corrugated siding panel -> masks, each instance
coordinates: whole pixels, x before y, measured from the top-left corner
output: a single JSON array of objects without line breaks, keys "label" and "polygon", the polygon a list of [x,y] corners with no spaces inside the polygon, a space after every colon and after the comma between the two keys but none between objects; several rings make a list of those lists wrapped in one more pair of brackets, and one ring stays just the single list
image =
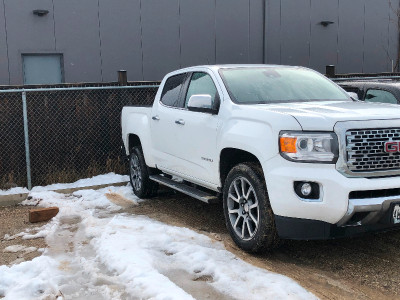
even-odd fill
[{"label": "corrugated siding panel", "polygon": [[181,50],[181,63],[182,67],[204,64],[215,64],[215,41],[216,37],[215,26],[215,0],[204,0],[200,1],[196,0],[185,0],[180,2],[180,28]]},{"label": "corrugated siding panel", "polygon": [[[10,70],[11,84],[23,84],[22,65],[21,53],[31,53],[55,51],[54,27],[52,5],[52,0],[31,1],[27,0],[4,0],[7,20],[8,54],[9,52]],[[40,17],[33,14],[33,10],[40,9],[50,10],[46,16]]]},{"label": "corrugated siding panel", "polygon": [[364,57],[364,72],[383,72],[388,71],[389,43],[389,0],[383,0],[378,1],[374,0],[365,0],[366,4],[365,12]]},{"label": "corrugated siding panel", "polygon": [[101,51],[103,74],[103,81],[115,81],[117,78],[117,71],[122,69],[127,70],[128,80],[143,80],[142,67],[141,32],[140,21],[140,0],[100,0],[100,25]]},{"label": "corrugated siding panel", "polygon": [[364,6],[365,0],[339,0],[339,26],[338,49],[338,61],[337,72],[341,73],[362,72],[363,67],[364,39]]},{"label": "corrugated siding panel", "polygon": [[265,16],[266,14],[265,27],[265,40],[266,62],[270,64],[281,64],[281,0],[277,0],[275,1],[267,1],[266,9]]},{"label": "corrugated siding panel", "polygon": [[[337,65],[338,30],[338,0],[311,0],[311,34],[310,57],[310,67],[320,72],[325,72],[325,65]],[[321,25],[321,21],[329,21],[334,23],[325,27]]]},{"label": "corrugated siding panel", "polygon": [[250,0],[250,19],[249,17],[250,25],[250,30],[249,35],[250,39],[249,43],[250,43],[249,47],[250,55],[249,63],[263,63],[263,40],[264,28],[263,30],[264,24],[264,0]]},{"label": "corrugated siding panel", "polygon": [[6,32],[5,28],[4,9],[3,1],[0,1],[0,45],[2,45],[2,47],[0,47],[0,85],[3,84],[9,84],[8,60],[7,51]]},{"label": "corrugated siding panel", "polygon": [[295,1],[289,0],[281,0],[282,7],[281,10],[281,63],[287,65],[294,65],[309,66],[310,42],[310,0],[299,0]]},{"label": "corrugated siding panel", "polygon": [[216,4],[216,38],[217,42],[216,47],[216,61],[218,64],[231,63],[249,63],[249,0],[217,0]]},{"label": "corrugated siding panel", "polygon": [[399,1],[391,1],[390,3],[389,12],[389,16],[390,20],[389,25],[389,68],[391,72],[392,70],[392,60],[393,62],[393,67],[398,67],[398,62],[399,52],[398,54],[399,46],[399,34],[397,10],[399,9]]},{"label": "corrugated siding panel", "polygon": [[66,82],[102,81],[101,72],[100,41],[99,35],[98,0],[70,0],[66,1],[62,0],[54,0],[55,29],[57,50],[64,54],[64,62],[65,78]]},{"label": "corrugated siding panel", "polygon": [[144,0],[142,3],[142,23],[143,33],[142,37],[143,49],[143,58],[144,80],[161,80],[165,74],[180,67],[180,50],[179,27],[179,9],[178,0],[172,0],[168,1],[162,0]]}]

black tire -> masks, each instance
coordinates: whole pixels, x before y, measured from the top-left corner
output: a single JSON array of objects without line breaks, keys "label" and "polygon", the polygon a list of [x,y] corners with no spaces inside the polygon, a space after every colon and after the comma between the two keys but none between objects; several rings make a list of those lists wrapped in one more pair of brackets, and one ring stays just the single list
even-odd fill
[{"label": "black tire", "polygon": [[137,197],[142,198],[151,198],[157,194],[158,187],[158,183],[155,182],[149,179],[149,169],[146,164],[144,158],[142,148],[138,146],[139,147],[132,147],[129,158],[129,164],[130,182],[134,193]]},{"label": "black tire", "polygon": [[279,245],[279,240],[274,219],[274,215],[269,200],[264,177],[260,164],[250,163],[242,163],[237,165],[231,169],[226,178],[223,190],[223,207],[226,225],[231,236],[234,241],[239,247],[245,251],[255,253],[263,252],[271,250]]}]

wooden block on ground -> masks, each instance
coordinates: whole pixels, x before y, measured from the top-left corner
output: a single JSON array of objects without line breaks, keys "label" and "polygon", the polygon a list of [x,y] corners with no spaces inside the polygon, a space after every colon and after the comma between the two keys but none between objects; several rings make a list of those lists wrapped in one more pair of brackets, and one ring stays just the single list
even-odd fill
[{"label": "wooden block on ground", "polygon": [[51,208],[47,208],[31,209],[29,212],[29,222],[34,223],[46,221],[50,220],[52,218],[58,214],[59,210],[59,208],[57,207],[49,207]]}]

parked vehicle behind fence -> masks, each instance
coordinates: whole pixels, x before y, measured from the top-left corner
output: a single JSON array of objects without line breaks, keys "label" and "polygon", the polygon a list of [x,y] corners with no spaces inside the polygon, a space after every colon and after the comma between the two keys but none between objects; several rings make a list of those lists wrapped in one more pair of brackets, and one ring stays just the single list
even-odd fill
[{"label": "parked vehicle behind fence", "polygon": [[155,196],[160,183],[208,203],[222,199],[226,224],[232,238],[238,246],[247,251],[256,252],[272,249],[280,239],[325,239],[355,235],[371,231],[400,228],[400,107],[395,105],[354,101],[337,85],[317,72],[301,67],[258,65],[224,65],[191,67],[167,74],[161,84],[152,107],[124,107],[122,111],[122,136],[126,152],[130,158],[130,177],[134,193],[142,199]]},{"label": "parked vehicle behind fence", "polygon": [[397,79],[370,79],[366,78],[361,80],[353,80],[337,81],[338,84],[344,89],[349,92],[356,93],[359,100],[367,102],[379,102],[393,104],[400,104],[400,81]]}]

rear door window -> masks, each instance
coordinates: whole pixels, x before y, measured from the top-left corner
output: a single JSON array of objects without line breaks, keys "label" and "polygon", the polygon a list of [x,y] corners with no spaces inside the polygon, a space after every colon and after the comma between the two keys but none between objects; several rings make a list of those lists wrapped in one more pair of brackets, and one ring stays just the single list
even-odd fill
[{"label": "rear door window", "polygon": [[181,107],[181,95],[182,87],[185,81],[187,75],[188,74],[184,73],[183,74],[179,74],[168,78],[164,86],[161,97],[161,102],[166,105],[172,107]]},{"label": "rear door window", "polygon": [[395,96],[391,93],[387,91],[376,89],[369,89],[366,94],[365,99],[366,102],[380,102],[384,103],[397,104],[398,102]]}]

